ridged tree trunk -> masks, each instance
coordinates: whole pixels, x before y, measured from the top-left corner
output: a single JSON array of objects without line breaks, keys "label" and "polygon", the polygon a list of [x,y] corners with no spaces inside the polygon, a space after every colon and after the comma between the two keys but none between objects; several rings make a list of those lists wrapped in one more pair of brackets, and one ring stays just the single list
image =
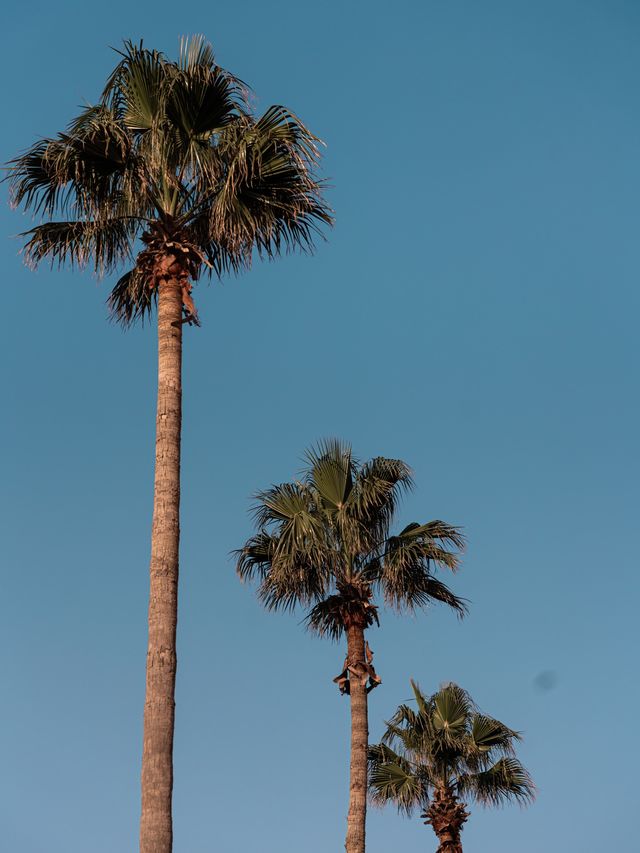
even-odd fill
[{"label": "ridged tree trunk", "polygon": [[463,853],[461,834],[463,827],[469,816],[464,804],[460,803],[451,789],[446,787],[435,789],[433,798],[423,816],[426,818],[425,823],[431,825],[439,840],[439,845],[437,853]]},{"label": "ridged tree trunk", "polygon": [[150,592],[148,618],[148,643],[142,765],[142,806],[140,830],[140,853],[172,853],[172,812],[174,713],[175,709],[174,694],[176,671],[176,640],[178,589],[181,413],[182,295],[179,279],[173,277],[161,278],[158,284],[158,387],[156,433],[156,451],[150,573]]},{"label": "ridged tree trunk", "polygon": [[347,626],[347,655],[348,665],[365,674],[360,678],[351,673],[349,681],[350,693],[351,723],[350,790],[347,834],[345,846],[346,853],[365,853],[365,841],[367,792],[368,715],[368,700],[366,688],[366,680],[368,676],[364,673],[365,653],[364,628],[357,624]]}]

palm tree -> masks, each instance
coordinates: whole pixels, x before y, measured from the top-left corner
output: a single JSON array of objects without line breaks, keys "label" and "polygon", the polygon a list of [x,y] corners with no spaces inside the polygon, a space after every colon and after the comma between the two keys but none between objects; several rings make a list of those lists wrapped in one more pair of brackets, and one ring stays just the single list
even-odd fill
[{"label": "palm tree", "polygon": [[528,772],[515,757],[514,746],[521,736],[499,721],[481,714],[475,707],[468,693],[452,682],[427,698],[411,680],[417,706],[417,711],[403,703],[389,722],[381,744],[370,747],[370,790],[373,801],[380,806],[391,801],[402,812],[409,816],[419,808],[426,823],[431,825],[439,840],[438,853],[462,853],[461,832],[469,816],[465,800],[473,800],[484,806],[496,806],[512,800],[525,804],[534,798],[534,785]]},{"label": "palm tree", "polygon": [[182,41],[178,62],[169,61],[162,53],[127,42],[97,104],[82,110],[63,134],[40,140],[10,164],[13,203],[31,210],[43,221],[26,233],[25,260],[34,265],[45,259],[74,266],[92,265],[97,274],[111,273],[127,261],[132,267],[118,279],[108,300],[113,318],[127,326],[150,315],[157,305],[158,343],[158,383],[155,481],[150,572],[149,630],[142,768],[142,807],[140,845],[141,853],[169,853],[173,844],[171,811],[178,570],[181,408],[181,360],[183,323],[200,325],[191,292],[201,272],[221,274],[249,267],[254,250],[268,258],[295,247],[309,249],[319,228],[332,220],[313,170],[318,159],[318,140],[285,108],[273,105],[258,119],[249,109],[246,86],[215,63],[211,46],[200,36]]},{"label": "palm tree", "polygon": [[258,494],[254,517],[258,531],[238,553],[237,570],[242,580],[258,580],[258,595],[268,609],[292,609],[299,605],[308,609],[306,620],[309,629],[338,641],[345,634],[347,638],[347,655],[342,673],[335,679],[342,693],[351,696],[351,732],[350,795],[346,847],[347,853],[363,853],[365,847],[368,729],[367,693],[381,682],[372,665],[372,653],[365,639],[365,631],[378,621],[377,593],[393,608],[412,610],[440,600],[462,615],[465,604],[432,573],[435,565],[453,570],[459,565],[456,550],[463,546],[461,531],[443,521],[410,524],[394,536],[390,531],[400,495],[412,485],[409,468],[403,461],[378,457],[361,464],[353,458],[350,446],[337,440],[327,440],[306,453],[307,466],[300,480],[275,486]]}]

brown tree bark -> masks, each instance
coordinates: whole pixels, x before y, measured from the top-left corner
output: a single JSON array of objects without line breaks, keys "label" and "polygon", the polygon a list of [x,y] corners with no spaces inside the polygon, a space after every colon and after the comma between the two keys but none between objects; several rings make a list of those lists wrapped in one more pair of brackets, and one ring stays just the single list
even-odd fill
[{"label": "brown tree bark", "polygon": [[467,820],[469,815],[465,808],[464,804],[460,803],[450,787],[438,787],[434,792],[433,798],[423,816],[427,818],[424,823],[431,825],[439,840],[439,845],[437,853],[463,853],[461,834],[464,824]]},{"label": "brown tree bark", "polygon": [[350,779],[350,794],[345,847],[347,853],[365,853],[365,842],[367,793],[368,714],[368,700],[366,686],[368,675],[364,667],[365,661],[365,643],[363,626],[356,624],[352,624],[347,627],[347,664],[350,669],[349,685],[350,689],[351,730]]},{"label": "brown tree bark", "polygon": [[158,386],[156,432],[156,451],[150,573],[150,592],[148,616],[148,642],[142,764],[142,807],[140,829],[140,853],[172,853],[172,816],[171,811],[173,779],[174,694],[176,670],[176,639],[178,588],[181,414],[182,300],[181,284],[177,278],[167,277],[158,281]]}]

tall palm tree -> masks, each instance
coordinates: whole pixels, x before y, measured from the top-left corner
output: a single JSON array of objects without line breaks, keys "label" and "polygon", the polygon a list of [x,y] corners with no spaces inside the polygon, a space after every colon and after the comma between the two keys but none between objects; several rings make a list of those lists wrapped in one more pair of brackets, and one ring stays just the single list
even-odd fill
[{"label": "tall palm tree", "polygon": [[199,325],[191,288],[202,272],[221,274],[249,267],[254,250],[268,258],[295,247],[309,249],[319,228],[332,220],[313,171],[318,159],[318,140],[285,108],[273,105],[259,118],[249,110],[246,86],[215,63],[212,48],[201,36],[182,41],[178,62],[170,61],[160,52],[127,42],[97,104],[83,109],[62,134],[40,140],[9,165],[14,203],[31,210],[43,221],[26,233],[25,260],[34,265],[45,259],[74,266],[92,265],[97,274],[111,273],[127,261],[132,267],[118,279],[108,300],[113,317],[126,326],[149,316],[157,305],[158,345],[158,381],[155,483],[150,572],[149,632],[142,767],[142,809],[140,843],[142,853],[169,853],[173,844],[171,811],[178,570],[181,408],[181,362],[183,323]]},{"label": "tall palm tree", "polygon": [[400,460],[378,457],[361,464],[354,459],[349,445],[331,439],[306,452],[307,467],[300,480],[274,486],[258,494],[255,518],[258,531],[238,553],[237,571],[243,580],[258,579],[258,595],[268,609],[291,609],[299,605],[308,609],[306,621],[309,629],[338,641],[345,633],[348,651],[342,673],[335,679],[342,693],[349,694],[351,707],[350,795],[346,847],[347,853],[363,853],[365,847],[368,729],[367,693],[381,682],[372,665],[372,656],[364,632],[378,621],[377,594],[393,608],[413,610],[435,601],[444,602],[462,615],[465,605],[433,572],[434,566],[456,570],[463,541],[459,529],[441,521],[410,524],[395,535],[390,532],[399,497],[412,485],[409,467]]},{"label": "tall palm tree", "polygon": [[439,840],[438,853],[462,853],[461,832],[470,814],[466,809],[466,800],[473,800],[485,806],[495,806],[511,800],[525,804],[534,798],[534,785],[528,772],[515,757],[514,743],[520,739],[520,735],[499,721],[481,714],[475,707],[468,693],[453,682],[444,686],[432,696],[426,697],[415,683],[411,682],[417,705],[417,711],[403,703],[389,722],[381,744],[370,747],[370,790],[373,801],[380,805],[390,802],[409,816],[419,808],[426,823],[431,825]]}]

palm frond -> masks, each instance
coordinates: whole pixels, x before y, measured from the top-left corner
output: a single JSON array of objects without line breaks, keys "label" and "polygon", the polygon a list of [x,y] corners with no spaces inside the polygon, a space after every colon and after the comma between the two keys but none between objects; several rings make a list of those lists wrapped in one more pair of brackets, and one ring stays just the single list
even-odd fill
[{"label": "palm frond", "polygon": [[357,477],[347,505],[347,511],[350,517],[359,524],[363,530],[368,530],[373,543],[378,542],[386,537],[395,514],[400,497],[413,486],[410,468],[401,460],[377,457],[359,467]]},{"label": "palm frond", "polygon": [[157,293],[143,271],[137,267],[125,273],[117,282],[108,297],[107,304],[111,319],[126,328],[133,324],[138,320],[142,322],[149,317],[157,298]]},{"label": "palm frond", "polygon": [[290,544],[283,546],[281,533],[274,535],[265,530],[261,530],[245,544],[243,548],[235,552],[237,573],[243,581],[259,580],[258,597],[268,610],[291,610],[300,605],[307,605],[322,599],[326,594],[329,575],[320,551],[315,552],[311,549],[298,549]]},{"label": "palm frond", "polygon": [[371,799],[374,804],[381,806],[391,802],[396,806],[399,812],[411,816],[415,809],[424,809],[428,803],[428,779],[421,773],[404,757],[395,752],[385,744],[377,744],[369,747],[368,755],[369,767],[369,790]]},{"label": "palm frond", "polygon": [[321,500],[323,508],[334,511],[342,507],[348,499],[353,487],[354,464],[351,448],[348,444],[336,439],[326,439],[306,451],[305,457],[309,466],[305,480],[308,486],[316,491]]},{"label": "palm frond", "polygon": [[358,621],[369,627],[380,624],[377,609],[370,601],[370,592],[366,586],[361,588],[346,584],[340,584],[340,592],[325,598],[313,606],[305,620],[307,627],[322,636],[328,636],[335,641],[339,640],[345,631],[348,624]]},{"label": "palm frond", "polygon": [[242,266],[237,257],[224,249],[211,237],[209,228],[210,218],[208,211],[201,207],[194,211],[183,211],[183,217],[186,223],[185,228],[185,234],[192,243],[200,248],[203,255],[207,260],[207,270],[210,275],[215,274],[220,280],[225,275],[232,273],[236,274],[241,271]]},{"label": "palm frond", "polygon": [[471,736],[474,744],[480,752],[492,752],[497,750],[509,755],[513,755],[513,742],[520,739],[520,734],[506,726],[499,721],[481,714],[475,714],[472,720],[471,727]]},{"label": "palm frond", "polygon": [[388,538],[380,571],[379,582],[387,602],[392,606],[400,609],[406,607],[411,609],[424,606],[432,600],[447,604],[461,616],[466,612],[466,602],[458,597],[443,583],[435,578],[431,571],[431,565],[444,566],[455,572],[459,563],[459,554],[445,546],[462,547],[463,539],[458,529],[441,521],[436,521],[421,525],[413,523],[404,528],[399,535]]},{"label": "palm frond", "polygon": [[245,544],[243,548],[234,552],[236,559],[236,571],[243,582],[252,580],[257,577],[261,581],[269,570],[274,553],[277,546],[277,538],[262,530],[261,530]]},{"label": "palm frond", "polygon": [[421,709],[417,712],[407,704],[401,704],[392,717],[387,723],[387,727],[382,739],[383,743],[391,746],[400,745],[405,752],[417,754],[423,752],[428,746],[434,735],[430,712],[426,713]]},{"label": "palm frond", "polygon": [[127,39],[123,51],[116,51],[123,57],[109,77],[102,95],[102,103],[121,113],[124,124],[130,131],[147,132],[156,127],[163,114],[163,101],[166,91],[167,70],[170,65],[161,52],[144,48],[143,43],[137,45]]},{"label": "palm frond", "polygon": [[181,37],[180,41],[178,65],[181,70],[187,72],[191,72],[201,67],[207,69],[211,69],[215,68],[215,59],[213,49],[202,34],[196,34],[190,37]]},{"label": "palm frond", "polygon": [[132,259],[132,246],[139,226],[134,220],[117,219],[109,220],[57,222],[50,222],[39,225],[20,235],[28,238],[23,250],[27,264],[36,267],[43,259],[50,259],[51,263],[61,265],[67,262],[72,266],[84,267],[91,263],[98,274],[111,271],[126,259]]},{"label": "palm frond", "polygon": [[459,528],[439,520],[434,520],[425,524],[411,523],[404,528],[399,535],[403,542],[422,545],[424,557],[433,561],[454,571],[458,568],[459,558],[456,554],[446,549],[451,548],[461,551],[466,547],[464,537]]},{"label": "palm frond", "polygon": [[310,250],[316,237],[322,236],[322,226],[332,224],[332,214],[322,197],[322,183],[315,178],[314,169],[318,156],[316,139],[297,118],[282,107],[272,107],[257,121],[248,115],[238,116],[219,131],[217,149],[225,166],[225,174],[211,210],[211,233],[213,238],[229,252],[238,256],[244,266],[250,265],[254,246],[259,254],[271,257],[296,248]]},{"label": "palm frond", "polygon": [[[187,60],[174,71],[168,92],[165,108],[167,117],[180,129],[187,138],[208,144],[212,133],[217,133],[235,117],[246,110],[246,87],[235,76],[213,63]],[[203,50],[210,49],[210,45],[202,45]]]},{"label": "palm frond", "polygon": [[470,714],[473,708],[472,702],[468,693],[456,684],[450,683],[440,688],[433,698],[434,707],[432,717],[435,731],[447,738],[457,738],[466,733]]},{"label": "palm frond", "polygon": [[313,606],[306,617],[305,622],[308,628],[321,636],[327,636],[337,642],[342,636],[345,629],[345,614],[343,597],[339,595],[331,595]]},{"label": "palm frond", "polygon": [[267,610],[293,610],[300,606],[309,606],[326,596],[328,587],[328,573],[324,564],[320,561],[304,561],[302,558],[284,561],[272,561],[270,570],[265,576],[258,589],[258,596]]},{"label": "palm frond", "polygon": [[433,700],[428,698],[421,690],[418,684],[412,679],[410,679],[410,684],[421,716],[428,717],[431,712],[433,705]]},{"label": "palm frond", "polygon": [[314,508],[311,494],[303,484],[295,482],[275,485],[268,489],[257,493],[256,497],[257,501],[252,511],[257,525],[263,527],[267,525],[288,522],[298,519],[310,528],[317,526],[317,521],[313,516]]},{"label": "palm frond", "polygon": [[473,798],[479,803],[485,806],[500,806],[514,799],[522,805],[529,803],[535,798],[535,786],[529,773],[519,761],[512,757],[503,757],[486,771],[462,775],[459,779],[457,786],[461,795]]},{"label": "palm frond", "polygon": [[52,216],[57,212],[63,214],[71,213],[93,219],[100,217],[113,218],[122,206],[125,191],[135,184],[136,192],[140,190],[127,136],[107,109],[89,107],[72,122],[68,133],[60,133],[56,139],[40,139],[23,154],[10,162],[7,179],[10,183],[12,204],[34,210],[35,215]]}]

